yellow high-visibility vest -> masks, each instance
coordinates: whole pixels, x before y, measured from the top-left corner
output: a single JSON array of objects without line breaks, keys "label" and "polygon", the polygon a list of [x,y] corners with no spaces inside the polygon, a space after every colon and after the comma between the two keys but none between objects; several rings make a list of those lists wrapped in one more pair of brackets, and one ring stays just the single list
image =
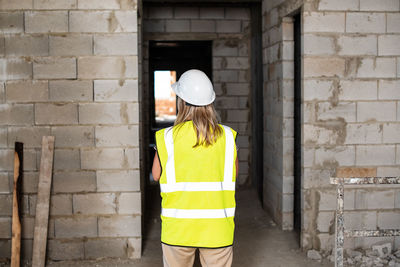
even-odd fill
[{"label": "yellow high-visibility vest", "polygon": [[237,155],[235,142],[236,132],[227,126],[219,125],[224,131],[223,135],[211,146],[200,146],[193,148],[197,138],[192,121],[187,121],[179,127],[169,127],[156,132],[156,140],[157,150],[162,170],[160,181],[160,185],[162,200],[162,209],[161,213],[162,225],[161,242],[170,245],[211,248],[225,247],[233,244],[234,231],[235,193],[236,169],[235,163]]}]

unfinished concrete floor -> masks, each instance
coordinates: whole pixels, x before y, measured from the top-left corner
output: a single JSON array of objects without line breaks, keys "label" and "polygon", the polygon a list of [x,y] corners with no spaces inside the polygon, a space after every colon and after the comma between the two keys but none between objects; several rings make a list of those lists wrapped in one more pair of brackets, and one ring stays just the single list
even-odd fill
[{"label": "unfinished concrete floor", "polygon": [[[307,259],[306,254],[299,249],[296,235],[294,232],[282,231],[273,223],[268,215],[262,208],[256,196],[256,192],[251,189],[241,189],[236,193],[237,205],[236,220],[236,225],[233,266],[259,267],[264,266],[278,267],[283,266],[287,267],[291,266],[301,267],[334,266],[329,262],[318,262]],[[82,266],[124,266],[153,267],[162,266],[162,253],[159,239],[160,237],[159,200],[157,197],[157,190],[153,188],[148,195],[154,196],[154,201],[149,208],[146,221],[147,226],[145,236],[142,259],[138,260],[121,260],[121,259],[89,261],[81,261],[49,262],[48,266],[61,266],[65,267],[69,266],[73,267]],[[201,266],[197,260],[195,266]]]}]

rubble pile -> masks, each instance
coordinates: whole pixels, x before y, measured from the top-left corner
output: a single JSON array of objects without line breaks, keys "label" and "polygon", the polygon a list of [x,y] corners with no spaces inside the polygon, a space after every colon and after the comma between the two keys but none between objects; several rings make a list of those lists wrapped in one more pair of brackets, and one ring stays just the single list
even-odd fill
[{"label": "rubble pile", "polygon": [[[383,243],[379,244],[373,245],[371,249],[363,250],[365,251],[350,250],[346,250],[344,262],[345,266],[368,267],[387,267],[385,266],[394,267],[400,267],[400,249],[394,252],[392,250],[392,243]],[[307,253],[308,258],[314,260],[320,261],[324,258],[328,258],[330,262],[335,262],[335,255],[333,250],[331,255],[327,254],[321,254],[315,250],[309,250]]]}]

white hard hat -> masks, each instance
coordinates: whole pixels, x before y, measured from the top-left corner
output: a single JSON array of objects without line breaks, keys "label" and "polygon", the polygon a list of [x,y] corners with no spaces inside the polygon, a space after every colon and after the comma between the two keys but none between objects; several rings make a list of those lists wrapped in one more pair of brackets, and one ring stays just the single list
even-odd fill
[{"label": "white hard hat", "polygon": [[211,104],[215,99],[215,94],[212,83],[205,73],[199,70],[195,69],[191,69],[183,73],[179,79],[176,83],[172,84],[172,88],[175,93],[182,99],[186,102],[193,105],[198,106],[205,106]]}]

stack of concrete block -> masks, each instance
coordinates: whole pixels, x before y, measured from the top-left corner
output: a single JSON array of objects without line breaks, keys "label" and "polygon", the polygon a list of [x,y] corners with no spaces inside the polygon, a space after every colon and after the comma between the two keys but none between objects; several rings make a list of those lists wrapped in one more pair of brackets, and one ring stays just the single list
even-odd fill
[{"label": "stack of concrete block", "polygon": [[222,123],[227,125],[238,131],[237,144],[240,150],[239,157],[239,184],[250,184],[249,173],[249,167],[251,160],[249,151],[251,139],[250,102],[251,83],[250,60],[250,9],[245,7],[205,7],[153,6],[144,8],[144,17],[143,24],[144,34],[143,53],[144,57],[143,78],[144,92],[148,86],[148,40],[212,40],[213,74],[212,78],[217,96],[215,106],[221,117]]},{"label": "stack of concrete block", "polygon": [[55,135],[55,148],[48,243],[48,259],[53,260],[91,259],[102,257],[138,258],[141,253],[141,202],[139,164],[138,44],[137,1],[121,1],[111,0],[101,1],[79,0],[46,1],[40,0],[1,1],[0,19],[1,23],[0,50],[2,56],[0,67],[0,216],[0,258],[9,258],[11,254],[10,248],[12,155],[15,140],[24,143],[24,165],[22,235],[24,259],[30,259],[31,255],[41,140],[42,135]]}]

